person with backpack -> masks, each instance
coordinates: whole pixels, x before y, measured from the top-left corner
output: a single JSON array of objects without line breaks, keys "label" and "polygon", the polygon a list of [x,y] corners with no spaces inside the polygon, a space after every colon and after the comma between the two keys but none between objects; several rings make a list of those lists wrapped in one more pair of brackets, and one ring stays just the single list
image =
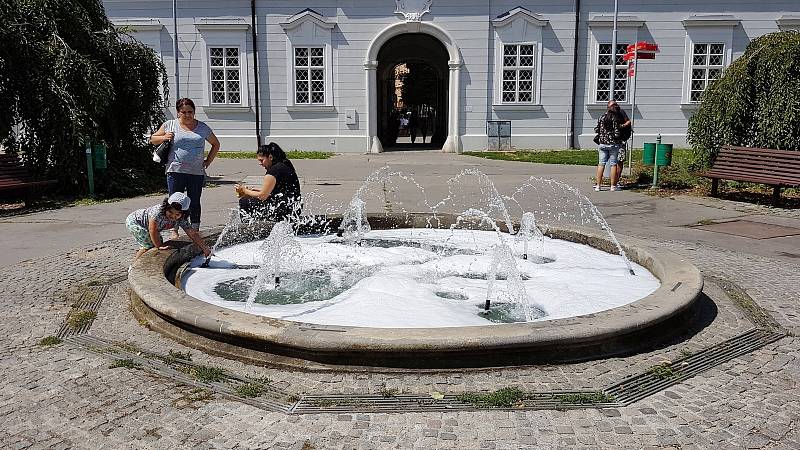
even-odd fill
[{"label": "person with backpack", "polygon": [[617,102],[612,100],[608,102],[607,109],[617,114],[618,120],[620,124],[620,138],[622,142],[622,145],[618,153],[617,164],[618,168],[617,173],[617,179],[612,181],[612,186],[620,186],[619,180],[621,176],[623,167],[627,156],[627,141],[632,137],[632,124],[631,120],[623,109],[619,106]]},{"label": "person with backpack", "polygon": [[599,145],[598,151],[599,157],[596,173],[596,183],[594,187],[594,191],[600,191],[603,183],[603,175],[606,164],[611,164],[611,191],[619,190],[616,184],[619,178],[617,160],[620,149],[623,145],[620,135],[620,123],[618,114],[609,108],[604,115],[599,118],[595,130],[596,135],[593,141]]}]

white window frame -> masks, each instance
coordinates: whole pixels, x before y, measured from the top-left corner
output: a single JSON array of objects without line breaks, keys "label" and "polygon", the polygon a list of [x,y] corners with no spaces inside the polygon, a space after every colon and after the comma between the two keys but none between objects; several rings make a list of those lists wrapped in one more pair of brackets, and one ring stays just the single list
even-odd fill
[{"label": "white window frame", "polygon": [[[542,108],[541,101],[541,93],[543,41],[542,32],[548,21],[522,7],[517,7],[500,16],[492,21],[495,42],[494,51],[495,58],[494,83],[492,106],[495,111],[510,110],[537,110]],[[517,100],[512,102],[503,101],[503,87],[504,61],[504,45],[514,45],[518,48],[522,45],[531,45],[533,49],[532,81],[531,100],[521,102]],[[516,96],[518,100],[518,73],[519,67],[516,67],[517,73],[517,80]]]},{"label": "white window frame", "polygon": [[[536,43],[531,42],[511,43],[503,42],[500,47],[501,49],[500,67],[498,73],[500,90],[499,95],[499,103],[505,105],[529,105],[536,104],[536,86],[538,78],[536,74],[537,57],[537,53]],[[526,101],[519,100],[520,93],[529,91],[521,91],[519,86],[522,81],[520,75],[521,71],[531,71],[530,99]],[[511,92],[505,89],[506,78],[505,75],[507,71],[512,71],[515,73],[514,82],[515,86],[514,91],[514,100],[505,100],[505,92]],[[522,51],[523,46],[531,48],[531,54],[526,56],[530,56],[531,60],[531,65],[527,66],[520,65],[523,56]],[[506,47],[515,47],[515,64],[511,65],[506,65],[506,60],[507,56],[505,52]]]},{"label": "white window frame", "polygon": [[[594,96],[594,102],[604,104],[611,100],[610,95],[611,88],[610,81],[610,71],[615,70],[615,101],[621,104],[626,104],[630,103],[629,97],[630,91],[628,72],[628,65],[622,58],[626,52],[626,48],[633,42],[621,42],[618,40],[617,44],[616,55],[610,55],[612,59],[612,64],[600,64],[600,58],[601,56],[600,47],[606,45],[611,48],[612,42],[597,42],[595,51],[596,57],[594,64],[595,68],[594,73],[595,77],[593,86]],[[609,70],[609,76],[608,78],[609,84],[608,88],[601,91],[608,91],[609,99],[598,99],[600,90],[598,85],[601,80],[599,70]],[[624,89],[616,89],[622,78],[619,77],[621,71],[623,75],[625,85]],[[624,92],[624,99],[617,99],[618,92]],[[616,56],[618,63],[614,66],[613,60]]]},{"label": "white window frame", "polygon": [[[693,42],[691,50],[691,65],[689,68],[689,90],[687,99],[689,103],[699,103],[701,100],[693,98],[693,94],[698,91],[701,95],[708,87],[711,82],[721,77],[725,66],[725,44],[718,42]],[[703,87],[701,90],[695,89],[695,81],[702,81]],[[704,75],[700,78],[695,78],[695,72],[702,69]],[[703,46],[703,50],[702,54],[695,52],[697,46]],[[714,77],[710,76],[711,72],[718,70],[718,76]],[[702,63],[698,63],[696,59],[699,55],[703,57]],[[712,49],[716,50],[720,46],[722,51],[711,53]]]},{"label": "white window frame", "polygon": [[724,44],[722,68],[723,73],[733,60],[733,31],[740,21],[731,15],[698,15],[682,20],[686,33],[684,55],[684,63],[682,92],[680,104],[682,108],[690,110],[694,109],[698,106],[699,102],[691,100],[691,86],[693,63],[693,54],[694,44]]},{"label": "white window frame", "polygon": [[[613,21],[613,16],[600,15],[591,17],[589,21],[590,33],[589,45],[590,49],[587,64],[587,78],[590,84],[587,90],[587,109],[593,109],[606,110],[608,100],[597,101],[598,69],[600,44],[608,44],[612,43]],[[644,21],[634,16],[618,16],[617,25],[617,44],[639,42],[639,28],[644,25]],[[621,66],[617,64],[617,70],[624,69],[626,80],[625,101],[617,101],[621,105],[630,105],[632,85],[627,74],[627,63]]]},{"label": "white window frame", "polygon": [[[330,93],[327,88],[326,59],[326,50],[325,46],[292,46],[292,70],[294,103],[298,106],[324,106]],[[308,89],[306,91],[308,101],[304,102],[297,101],[298,92],[297,87],[299,81],[306,81]],[[320,81],[313,79],[313,72],[322,70],[322,90],[314,89],[314,81]],[[302,57],[307,64],[305,65],[297,65],[298,60],[297,49],[306,49],[306,55]],[[321,92],[323,96],[323,102],[314,101],[314,94]],[[297,78],[298,71],[302,71],[306,73],[306,78],[303,80]],[[321,57],[312,55],[314,49],[321,49],[322,53]],[[315,65],[312,63],[315,57],[322,60],[322,65]]]},{"label": "white window frame", "polygon": [[[332,31],[336,24],[311,10],[304,10],[303,12],[291,17],[280,23],[286,34],[286,106],[288,111],[335,111],[334,99],[335,97],[334,86]],[[296,96],[295,48],[323,48],[324,74],[324,103],[319,103],[307,103],[297,103]],[[309,89],[309,98],[312,93]],[[309,88],[311,84],[309,79]]]},{"label": "white window frame", "polygon": [[[201,36],[202,72],[203,93],[201,103],[204,110],[223,112],[228,111],[233,112],[250,110],[249,61],[252,56],[252,51],[248,44],[249,25],[242,20],[232,19],[206,19],[194,24]],[[237,104],[228,103],[226,85],[226,103],[212,103],[211,64],[211,49],[219,47],[226,48],[238,48],[239,58],[239,75],[240,97],[241,103]]]},{"label": "white window frame", "polygon": [[[243,88],[241,83],[242,73],[242,55],[241,48],[237,46],[208,45],[209,70],[209,106],[213,107],[218,106],[242,106]],[[230,93],[230,81],[236,81],[238,85],[239,102],[234,102],[230,101]],[[231,50],[236,50],[237,65],[229,65],[229,54]],[[214,81],[223,81],[223,87],[222,91],[214,90]],[[222,102],[214,102],[214,94],[221,91],[224,101]],[[223,76],[222,80],[215,79],[214,74],[215,71],[223,71]],[[230,79],[229,75],[234,69],[237,73],[236,80]],[[216,65],[212,64],[215,58],[220,58],[222,61],[222,65]],[[214,49],[220,49],[223,53],[219,56],[213,56]]]}]

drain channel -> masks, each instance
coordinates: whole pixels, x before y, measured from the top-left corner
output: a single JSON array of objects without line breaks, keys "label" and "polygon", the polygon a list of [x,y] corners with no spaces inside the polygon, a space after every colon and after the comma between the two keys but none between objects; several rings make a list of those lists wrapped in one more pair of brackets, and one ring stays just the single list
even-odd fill
[{"label": "drain channel", "polygon": [[117,361],[130,360],[134,366],[187,385],[204,388],[227,397],[265,410],[285,413],[289,412],[289,397],[287,393],[268,384],[259,384],[260,392],[258,396],[250,397],[240,395],[236,388],[252,385],[254,381],[231,374],[225,373],[221,377],[224,381],[200,381],[190,375],[203,367],[185,360],[132,348],[127,344],[116,344],[101,338],[85,334],[70,336],[64,341],[83,348],[89,351],[109,357]]},{"label": "drain channel", "polygon": [[609,387],[603,391],[614,397],[617,401],[626,406],[697,375],[719,365],[746,354],[782,338],[785,334],[756,329],[751,330],[733,338],[711,346],[695,354],[654,367],[644,373],[633,376]]},{"label": "drain channel", "polygon": [[108,285],[90,285],[81,287],[78,299],[74,302],[70,311],[66,319],[61,325],[56,335],[59,339],[87,332],[91,326],[102,302],[106,295],[108,290]]}]

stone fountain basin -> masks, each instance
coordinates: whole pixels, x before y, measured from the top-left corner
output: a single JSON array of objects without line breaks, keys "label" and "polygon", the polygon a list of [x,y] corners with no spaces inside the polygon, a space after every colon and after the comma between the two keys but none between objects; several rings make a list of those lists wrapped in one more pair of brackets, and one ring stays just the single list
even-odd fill
[{"label": "stone fountain basin", "polygon": [[[380,328],[321,325],[257,316],[212,305],[190,296],[176,286],[175,275],[179,268],[199,253],[192,245],[178,250],[151,250],[134,262],[129,278],[134,312],[151,327],[188,345],[210,352],[254,363],[286,365],[314,369],[358,367],[439,369],[448,368],[505,366],[527,364],[578,361],[631,353],[658,345],[684,332],[691,323],[692,308],[702,291],[703,279],[698,269],[685,258],[666,250],[649,248],[644,241],[617,235],[618,240],[631,260],[645,267],[660,280],[661,286],[651,294],[627,305],[588,315],[537,322],[442,328]],[[616,247],[605,233],[589,229],[547,227],[545,235],[587,245],[616,255]],[[382,215],[369,218],[372,228],[425,227],[428,215]],[[455,222],[456,216],[438,215],[434,226],[445,228]],[[334,230],[341,218],[331,218],[330,224]],[[261,238],[270,228],[270,224],[264,224],[261,230]]]}]

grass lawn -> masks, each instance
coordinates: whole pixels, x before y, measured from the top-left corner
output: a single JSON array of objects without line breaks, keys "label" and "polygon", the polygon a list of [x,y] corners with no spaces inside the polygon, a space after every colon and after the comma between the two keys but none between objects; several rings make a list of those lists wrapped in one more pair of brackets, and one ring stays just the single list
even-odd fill
[{"label": "grass lawn", "polygon": [[[313,151],[303,151],[294,150],[286,152],[289,159],[328,159],[335,154],[331,152]],[[233,159],[256,159],[256,151],[220,151],[217,155],[218,158]]]},{"label": "grass lawn", "polygon": [[[595,149],[582,150],[554,150],[528,151],[524,150],[513,152],[463,152],[466,155],[498,160],[516,161],[549,164],[581,165],[590,166],[597,165],[598,159],[598,151]],[[684,161],[688,160],[691,150],[686,148],[677,148],[673,150],[673,162]],[[634,149],[632,153],[633,162],[641,161],[642,155],[642,149]]]}]

